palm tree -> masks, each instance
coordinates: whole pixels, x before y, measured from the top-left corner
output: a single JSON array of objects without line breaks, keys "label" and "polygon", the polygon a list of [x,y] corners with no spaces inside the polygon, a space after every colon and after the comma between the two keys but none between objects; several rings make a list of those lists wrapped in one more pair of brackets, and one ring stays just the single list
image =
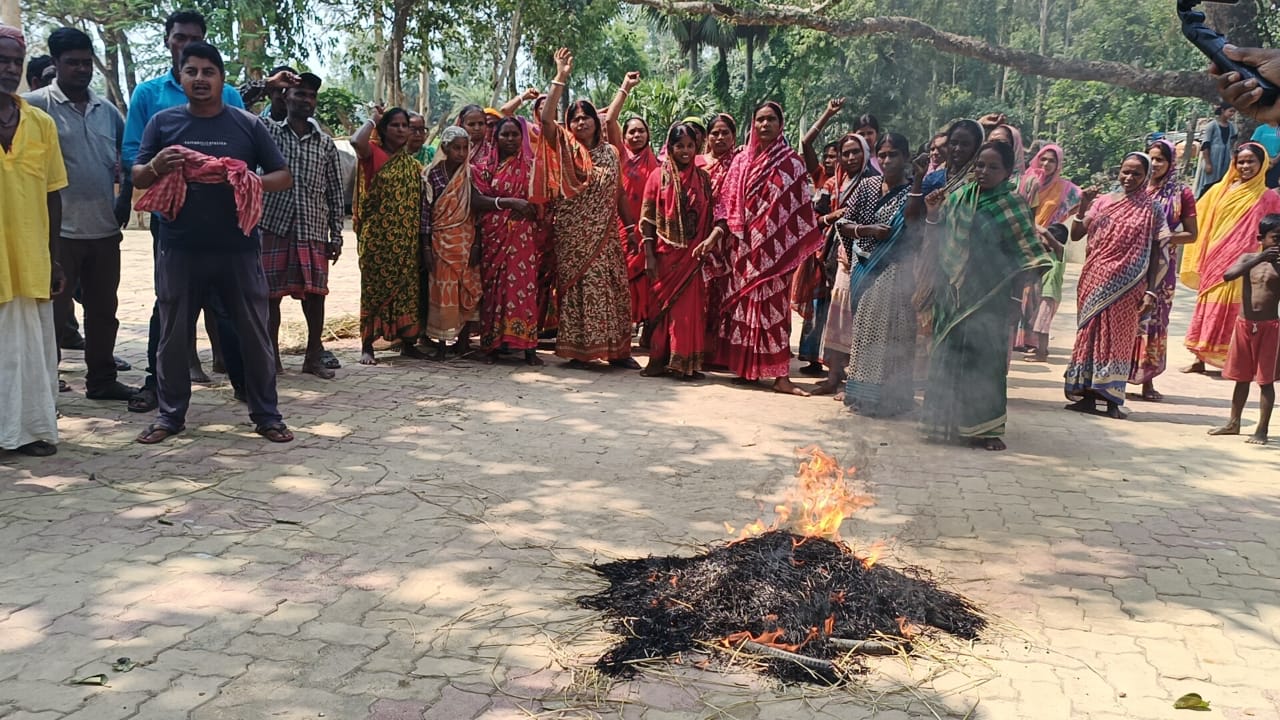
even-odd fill
[{"label": "palm tree", "polygon": [[666,13],[656,8],[644,7],[644,15],[654,26],[667,30],[675,39],[682,54],[686,56],[688,70],[695,76],[700,75],[700,54],[703,47],[717,47],[722,55],[737,44],[733,26],[711,15],[699,16],[681,16]]},{"label": "palm tree", "polygon": [[745,43],[745,58],[746,62],[745,69],[744,87],[749,88],[753,82],[754,70],[755,50],[766,44],[772,34],[773,28],[769,26],[751,25],[740,25],[734,27],[736,39]]}]

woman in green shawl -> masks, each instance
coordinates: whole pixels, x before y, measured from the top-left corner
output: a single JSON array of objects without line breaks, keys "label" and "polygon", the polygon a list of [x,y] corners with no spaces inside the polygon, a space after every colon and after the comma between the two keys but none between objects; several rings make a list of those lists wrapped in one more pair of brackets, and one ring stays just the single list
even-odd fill
[{"label": "woman in green shawl", "polygon": [[932,441],[963,443],[993,451],[1004,450],[1007,395],[1006,375],[1010,328],[1008,321],[1012,290],[1030,275],[1042,273],[1053,261],[1037,235],[1030,209],[1009,181],[1015,164],[1014,149],[1001,141],[981,146],[974,165],[974,180],[948,196],[937,190],[926,197],[930,230],[937,232],[938,270],[933,296],[933,339],[922,423],[925,436]]}]

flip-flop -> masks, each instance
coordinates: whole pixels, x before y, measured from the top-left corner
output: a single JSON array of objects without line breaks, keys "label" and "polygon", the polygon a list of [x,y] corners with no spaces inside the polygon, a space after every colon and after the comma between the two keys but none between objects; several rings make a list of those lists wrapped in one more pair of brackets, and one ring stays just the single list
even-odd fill
[{"label": "flip-flop", "polygon": [[151,423],[136,437],[136,442],[148,445],[161,443],[173,436],[179,434],[185,430],[185,425],[175,429],[169,428],[158,423]]},{"label": "flip-flop", "polygon": [[146,413],[155,410],[158,406],[158,398],[155,388],[151,387],[143,387],[128,400],[128,410],[132,412],[141,413]]},{"label": "flip-flop", "polygon": [[255,432],[272,442],[277,443],[287,443],[294,440],[294,435],[283,422],[279,422],[266,425],[255,427]]},{"label": "flip-flop", "polygon": [[329,369],[341,369],[341,363],[332,352],[326,350],[321,353],[320,358],[322,364]]}]

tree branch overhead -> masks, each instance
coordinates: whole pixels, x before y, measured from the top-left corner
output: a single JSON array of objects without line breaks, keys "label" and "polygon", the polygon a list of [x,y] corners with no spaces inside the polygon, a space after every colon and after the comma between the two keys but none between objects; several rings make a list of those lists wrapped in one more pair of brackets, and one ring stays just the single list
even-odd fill
[{"label": "tree branch overhead", "polygon": [[667,13],[694,15],[715,15],[735,24],[806,28],[823,32],[838,38],[856,38],[877,35],[893,35],[916,40],[943,52],[1011,68],[1027,75],[1070,80],[1099,82],[1139,92],[1172,97],[1190,97],[1215,102],[1219,99],[1213,82],[1205,72],[1149,70],[1118,62],[1060,58],[993,44],[981,39],[943,31],[914,18],[889,16],[850,19],[830,17],[822,13],[831,3],[823,2],[811,9],[794,6],[760,4],[747,7],[738,7],[714,0],[625,0],[631,4],[645,6]]}]

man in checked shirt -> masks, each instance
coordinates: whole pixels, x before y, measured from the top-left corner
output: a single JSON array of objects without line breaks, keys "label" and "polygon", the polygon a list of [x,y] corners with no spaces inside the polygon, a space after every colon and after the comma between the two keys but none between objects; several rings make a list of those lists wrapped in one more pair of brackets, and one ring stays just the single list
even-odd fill
[{"label": "man in checked shirt", "polygon": [[283,121],[264,120],[294,178],[291,189],[264,194],[264,213],[260,226],[262,230],[262,258],[271,300],[269,320],[277,366],[281,368],[278,341],[281,301],[285,295],[300,300],[308,328],[308,339],[301,371],[325,379],[333,379],[336,373],[322,362],[322,333],[329,262],[336,262],[341,253],[344,212],[344,202],[338,152],[332,139],[323,132],[313,117],[322,80],[312,73],[300,73],[298,85],[283,91],[287,114]]}]

